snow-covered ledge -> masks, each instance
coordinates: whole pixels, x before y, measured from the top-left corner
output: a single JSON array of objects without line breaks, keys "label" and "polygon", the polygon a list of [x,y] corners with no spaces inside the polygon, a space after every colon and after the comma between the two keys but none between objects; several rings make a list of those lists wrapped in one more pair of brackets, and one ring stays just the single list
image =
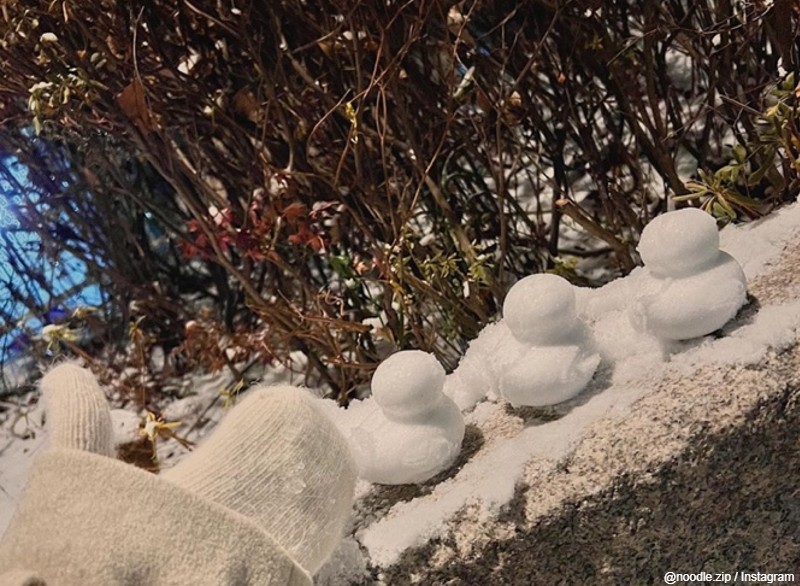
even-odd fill
[{"label": "snow-covered ledge", "polygon": [[[800,204],[795,204],[764,220],[723,230],[721,247],[741,262],[749,282],[750,302],[724,330],[723,334],[673,346],[669,360],[654,360],[647,352],[598,373],[588,390],[567,405],[544,409],[512,409],[503,402],[483,402],[466,415],[467,429],[462,455],[455,468],[420,486],[381,487],[362,484],[353,533],[361,549],[350,539],[319,577],[318,583],[440,584],[661,583],[666,572],[794,572],[800,579],[800,537],[800,350],[797,345],[797,329],[800,324]],[[360,573],[365,561],[371,567],[367,575]]]}]

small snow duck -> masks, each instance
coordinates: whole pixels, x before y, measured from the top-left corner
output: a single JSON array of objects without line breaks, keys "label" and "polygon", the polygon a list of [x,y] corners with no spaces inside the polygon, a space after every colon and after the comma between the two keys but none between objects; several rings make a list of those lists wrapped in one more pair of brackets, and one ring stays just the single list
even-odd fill
[{"label": "small snow duck", "polygon": [[662,340],[685,340],[710,334],[725,325],[747,301],[747,282],[742,268],[733,257],[719,249],[720,239],[715,220],[707,213],[695,208],[687,208],[666,213],[652,220],[644,229],[637,249],[644,263],[647,276],[643,289],[631,312],[631,320],[636,328],[649,332]]},{"label": "small snow duck", "polygon": [[352,430],[350,442],[361,478],[374,483],[393,485],[424,482],[448,468],[459,454],[465,430],[464,420],[456,404],[442,393],[445,380],[445,370],[432,354],[416,350],[396,352],[380,364],[372,377],[372,397],[365,402],[374,402],[372,410],[362,423]]},{"label": "small snow duck", "polygon": [[550,274],[535,274],[522,279],[511,288],[503,304],[504,321],[517,341],[528,348],[501,374],[500,387],[501,393],[513,406],[547,406],[569,400],[581,392],[591,379],[600,361],[600,357],[594,350],[594,341],[588,329],[577,315],[575,293],[572,285],[563,278]]}]

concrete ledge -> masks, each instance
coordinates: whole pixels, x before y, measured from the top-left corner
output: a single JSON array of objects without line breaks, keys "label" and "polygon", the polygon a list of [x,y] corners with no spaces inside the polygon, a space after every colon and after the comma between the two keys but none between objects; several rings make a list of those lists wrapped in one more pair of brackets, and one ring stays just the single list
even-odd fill
[{"label": "concrete ledge", "polygon": [[[542,462],[531,462],[512,502],[491,523],[483,522],[465,509],[451,524],[446,535],[407,552],[385,572],[384,583],[391,584],[661,584],[664,572],[733,572],[737,571],[795,572],[800,582],[800,368],[800,351],[796,348],[769,357],[759,369],[705,370],[690,378],[665,381],[654,395],[636,404],[636,415],[621,423],[608,421],[593,428],[574,453],[553,468]],[[666,398],[686,408],[665,410]]]},{"label": "concrete ledge", "polygon": [[480,417],[471,417],[461,466],[425,485],[409,487],[374,487],[361,496],[355,533],[373,568],[369,584],[662,584],[665,572],[736,572],[793,573],[800,584],[800,348],[796,342],[800,313],[800,239],[796,235],[785,243],[784,252],[750,283],[751,302],[725,331],[725,336],[752,341],[753,356],[721,338],[706,344],[704,355],[719,354],[719,361],[693,360],[692,348],[674,359],[675,366],[645,374],[626,385],[599,386],[594,396],[610,403],[605,416],[576,433],[569,451],[526,455],[523,475],[514,486],[511,500],[493,508],[480,498],[469,499],[446,519],[442,530],[430,531],[397,555],[382,552],[379,543],[395,533],[402,542],[404,521],[415,523],[450,497],[459,478],[468,475],[470,464],[516,439],[546,428],[562,434],[573,433],[563,419],[558,411],[512,410],[502,403],[483,405]]}]

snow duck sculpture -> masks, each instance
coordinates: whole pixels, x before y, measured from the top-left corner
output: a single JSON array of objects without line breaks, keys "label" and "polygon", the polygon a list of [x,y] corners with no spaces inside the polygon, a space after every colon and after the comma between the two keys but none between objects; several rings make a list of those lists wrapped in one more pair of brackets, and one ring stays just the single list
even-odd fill
[{"label": "snow duck sculpture", "polygon": [[724,326],[747,301],[746,278],[740,265],[733,257],[719,249],[719,233],[714,218],[697,208],[686,208],[681,210],[666,213],[652,220],[644,229],[637,249],[644,263],[647,278],[643,280],[643,289],[632,309],[631,318],[634,326],[664,340],[684,340],[707,335]]},{"label": "snow duck sculpture", "polygon": [[368,417],[351,432],[350,442],[361,478],[375,483],[392,485],[423,482],[448,468],[459,454],[465,430],[464,420],[456,404],[442,393],[445,380],[445,370],[433,355],[417,350],[396,352],[380,364],[372,377],[372,397],[366,401],[373,401],[375,405]]},{"label": "snow duck sculpture", "polygon": [[515,284],[508,293],[503,306],[504,321],[516,340],[526,348],[500,376],[500,392],[513,406],[548,406],[568,400],[580,393],[591,379],[600,361],[600,357],[594,350],[594,342],[588,329],[577,315],[575,294],[572,285],[563,278],[550,274],[536,274],[524,278]]}]

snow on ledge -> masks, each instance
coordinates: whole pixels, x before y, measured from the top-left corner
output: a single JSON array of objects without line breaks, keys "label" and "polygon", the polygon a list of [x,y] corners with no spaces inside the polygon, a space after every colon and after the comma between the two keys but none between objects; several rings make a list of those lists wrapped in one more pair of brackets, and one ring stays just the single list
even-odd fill
[{"label": "snow on ledge", "polygon": [[[726,327],[724,338],[709,337],[664,348],[664,353],[635,354],[617,361],[607,377],[611,383],[595,382],[579,397],[554,409],[563,416],[556,420],[523,428],[516,436],[498,441],[475,454],[454,477],[439,483],[430,494],[395,504],[380,520],[364,523],[356,532],[356,538],[367,551],[373,565],[384,568],[394,564],[405,550],[422,545],[432,538],[443,535],[452,519],[467,506],[476,507],[480,518],[490,519],[511,500],[528,464],[533,461],[551,468],[574,450],[591,424],[605,418],[624,418],[636,401],[651,393],[655,382],[669,374],[688,375],[706,365],[756,364],[762,360],[770,349],[782,349],[795,342],[800,324],[800,300],[758,308],[757,312]],[[793,204],[760,221],[742,226],[729,226],[721,232],[721,248],[735,257],[743,267],[749,281],[768,273],[778,262],[784,249],[800,227],[800,204]],[[613,282],[598,290],[583,290],[578,297],[588,314],[618,310],[636,277],[635,273],[630,277]],[[490,403],[482,403],[466,417],[467,423],[480,426],[490,410],[500,408]]]}]

